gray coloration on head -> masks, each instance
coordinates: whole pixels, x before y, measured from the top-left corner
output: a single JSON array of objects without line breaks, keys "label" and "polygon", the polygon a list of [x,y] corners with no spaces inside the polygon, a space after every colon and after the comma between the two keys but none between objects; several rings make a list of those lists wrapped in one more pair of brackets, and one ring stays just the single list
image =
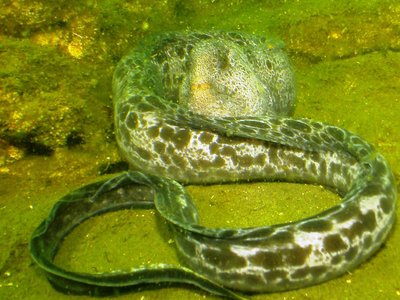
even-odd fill
[{"label": "gray coloration on head", "polygon": [[173,224],[179,255],[188,266],[215,282],[238,290],[258,292],[288,290],[318,283],[338,276],[352,269],[370,257],[384,242],[394,222],[396,197],[396,188],[392,173],[385,159],[369,144],[357,136],[343,129],[311,120],[290,118],[294,105],[294,80],[287,58],[282,49],[260,38],[234,33],[178,33],[150,39],[120,62],[116,69],[113,84],[117,141],[123,154],[134,168],[154,175],[171,178],[184,183],[215,183],[245,180],[278,180],[320,184],[335,188],[343,198],[342,203],[325,212],[298,222],[265,227],[238,229],[212,229],[198,226],[196,209],[188,197],[174,196],[161,177],[154,188],[166,196],[154,201],[161,215]]},{"label": "gray coloration on head", "polygon": [[278,48],[268,49],[266,44],[256,41],[248,40],[245,47],[227,39],[208,39],[197,44],[190,54],[190,62],[181,86],[179,96],[179,103],[195,113],[211,116],[259,116],[269,114],[287,114],[291,113],[294,101],[294,84],[292,73],[286,56],[282,50]]}]

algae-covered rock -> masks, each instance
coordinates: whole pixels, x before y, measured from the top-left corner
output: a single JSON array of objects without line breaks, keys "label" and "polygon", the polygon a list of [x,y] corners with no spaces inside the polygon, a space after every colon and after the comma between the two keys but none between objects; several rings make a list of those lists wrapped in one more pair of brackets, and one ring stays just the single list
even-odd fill
[{"label": "algae-covered rock", "polygon": [[89,100],[88,92],[91,88],[90,84],[95,85],[96,81],[91,79],[90,71],[83,71],[82,65],[64,56],[54,49],[38,46],[28,41],[9,39],[3,39],[1,43],[0,62],[3,67],[0,71],[1,84],[0,95],[0,138],[12,145],[22,148],[31,153],[49,155],[56,147],[71,146],[84,142],[88,124],[88,120],[93,114],[86,105],[86,101]]},{"label": "algae-covered rock", "polygon": [[333,59],[351,57],[375,51],[400,50],[400,31],[399,27],[400,23],[400,4],[393,4],[382,5],[370,10],[364,10],[355,9],[349,2],[349,7],[344,11],[337,10],[331,14],[325,12],[317,15],[311,15],[299,21],[295,22],[283,32],[284,37],[287,42],[287,47],[292,51],[317,61],[327,58]]}]

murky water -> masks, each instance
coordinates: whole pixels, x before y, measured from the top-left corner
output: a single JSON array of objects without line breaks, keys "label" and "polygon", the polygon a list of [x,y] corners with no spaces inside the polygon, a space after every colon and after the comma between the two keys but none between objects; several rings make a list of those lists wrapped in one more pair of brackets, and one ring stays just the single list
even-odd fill
[{"label": "murky water", "polygon": [[[73,189],[101,178],[105,169],[117,172],[120,159],[112,133],[111,79],[114,66],[123,54],[147,34],[172,30],[239,30],[283,39],[296,71],[298,93],[296,116],[324,121],[357,133],[376,146],[390,163],[398,182],[400,166],[400,78],[398,72],[400,68],[400,4],[395,1],[322,1],[271,1],[98,1],[40,2],[16,0],[0,3],[0,292],[0,299],[79,299],[75,296],[61,294],[52,289],[42,272],[33,264],[29,255],[28,244],[31,233],[47,214],[59,197]],[[86,222],[69,236],[57,259],[62,263],[82,271],[103,270],[145,262],[177,262],[168,230],[153,212],[124,211],[105,215]],[[216,221],[227,224],[255,225],[288,221],[310,215],[334,204],[337,198],[320,188],[285,184],[260,183],[189,188],[191,192],[201,203],[205,223],[210,224]],[[397,225],[383,249],[369,261],[350,274],[317,286],[285,293],[253,296],[256,299],[400,299],[400,265],[397,253],[400,246],[399,229]],[[117,297],[119,299],[212,299],[217,298],[190,287],[151,289]]]}]

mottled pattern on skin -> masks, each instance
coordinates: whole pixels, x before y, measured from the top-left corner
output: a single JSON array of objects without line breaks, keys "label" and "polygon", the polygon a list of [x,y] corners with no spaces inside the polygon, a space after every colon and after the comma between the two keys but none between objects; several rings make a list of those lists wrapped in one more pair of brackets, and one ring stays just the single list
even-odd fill
[{"label": "mottled pattern on skin", "polygon": [[[357,136],[343,129],[312,120],[290,118],[294,105],[294,82],[289,63],[281,47],[263,39],[237,33],[187,34],[173,34],[151,39],[123,59],[116,69],[113,84],[117,141],[123,154],[133,167],[146,173],[174,179],[182,183],[213,183],[255,180],[279,180],[320,184],[336,189],[343,199],[341,204],[313,217],[292,223],[265,227],[237,229],[218,229],[204,228],[197,224],[197,213],[189,198],[175,197],[171,187],[163,184],[163,178],[153,187],[168,196],[155,202],[159,212],[174,225],[176,243],[180,256],[186,265],[215,282],[238,290],[255,292],[280,291],[307,286],[331,279],[356,267],[376,252],[385,240],[394,222],[396,199],[396,189],[392,173],[385,159],[369,144]],[[176,191],[183,188],[176,183]]]}]

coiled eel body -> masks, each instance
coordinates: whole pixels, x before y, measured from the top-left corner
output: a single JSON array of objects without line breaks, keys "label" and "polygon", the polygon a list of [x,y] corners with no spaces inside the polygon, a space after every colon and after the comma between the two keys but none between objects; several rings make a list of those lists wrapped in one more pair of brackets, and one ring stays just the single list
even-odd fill
[{"label": "coiled eel body", "polygon": [[[116,69],[113,81],[116,138],[122,153],[136,171],[131,171],[109,180],[86,186],[63,197],[54,207],[49,216],[34,232],[30,244],[31,256],[47,273],[48,278],[56,288],[74,293],[105,294],[143,283],[182,282],[190,283],[218,295],[242,299],[230,289],[248,292],[269,292],[289,290],[319,283],[331,279],[351,270],[366,260],[381,247],[394,223],[397,191],[392,173],[385,159],[369,144],[357,136],[343,129],[312,120],[290,118],[294,105],[294,80],[288,60],[281,47],[262,38],[236,33],[175,33],[149,39],[120,61]],[[154,208],[169,222],[174,233],[177,250],[186,268],[161,264],[99,274],[73,273],[54,265],[53,260],[62,239],[76,226],[84,220],[96,214],[126,207]],[[291,223],[251,228],[207,228],[199,225],[199,217],[195,206],[180,183],[204,184],[255,180],[300,182],[318,184],[335,189],[343,199],[339,205],[312,217]]]},{"label": "coiled eel body", "polygon": [[[288,118],[293,109],[294,85],[289,64],[281,48],[262,39],[243,35],[226,33],[210,34],[194,34],[169,35],[124,58],[117,67],[113,83],[117,140],[123,154],[134,167],[147,173],[170,178],[185,183],[211,183],[244,180],[279,180],[319,184],[335,188],[344,199],[341,204],[316,216],[293,223],[259,228],[237,229],[211,229],[199,227],[196,216],[180,220],[186,230],[175,230],[178,251],[186,265],[221,285],[243,291],[260,292],[280,291],[315,284],[335,277],[354,268],[373,254],[382,244],[391,229],[394,219],[396,192],[393,176],[385,159],[367,142],[343,129],[311,120]],[[183,201],[174,201],[168,210],[183,211],[188,204]]]}]

